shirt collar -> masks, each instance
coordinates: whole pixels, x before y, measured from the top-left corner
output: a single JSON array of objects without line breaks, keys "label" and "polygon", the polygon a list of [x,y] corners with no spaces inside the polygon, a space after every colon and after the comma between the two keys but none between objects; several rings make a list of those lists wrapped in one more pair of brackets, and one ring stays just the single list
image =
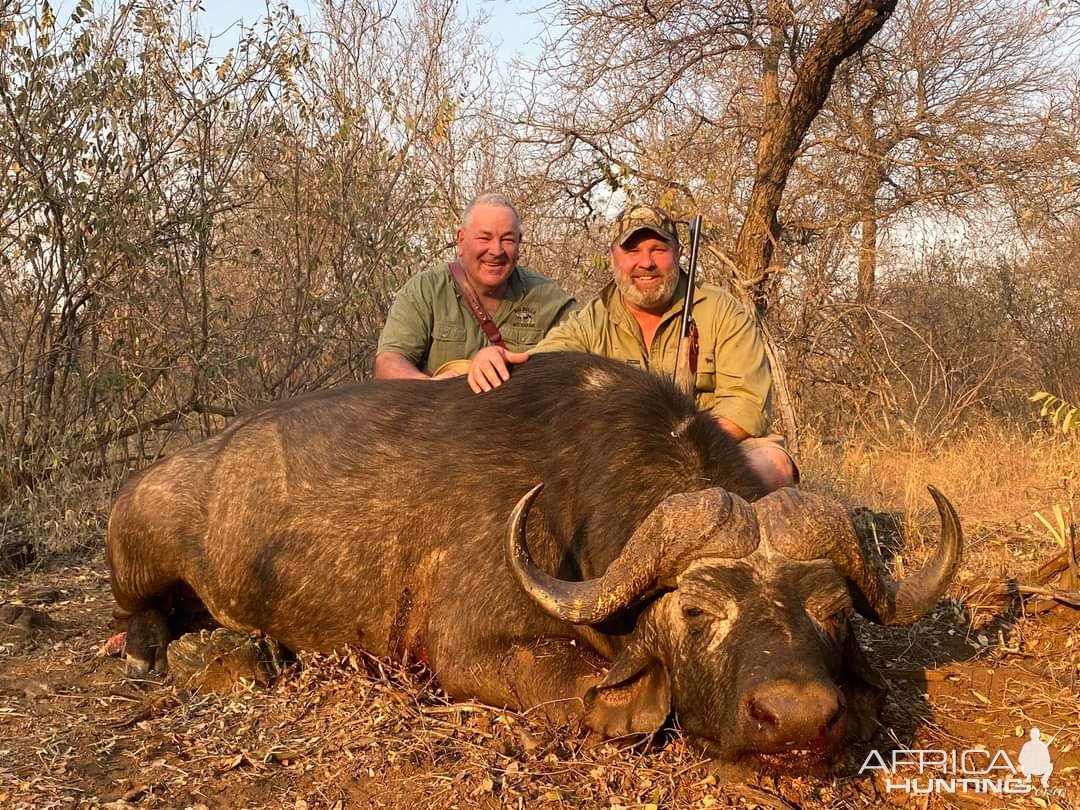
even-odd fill
[{"label": "shirt collar", "polygon": [[[508,294],[505,300],[517,302],[521,301],[525,295],[527,291],[525,283],[520,266],[516,265],[508,278]],[[462,298],[461,293],[456,282],[454,283],[453,274],[448,263],[445,268],[445,272],[450,278],[452,287],[457,298]]]},{"label": "shirt collar", "polygon": [[526,292],[526,288],[522,272],[520,266],[515,265],[508,279],[508,294],[507,298],[516,302],[522,300]]}]

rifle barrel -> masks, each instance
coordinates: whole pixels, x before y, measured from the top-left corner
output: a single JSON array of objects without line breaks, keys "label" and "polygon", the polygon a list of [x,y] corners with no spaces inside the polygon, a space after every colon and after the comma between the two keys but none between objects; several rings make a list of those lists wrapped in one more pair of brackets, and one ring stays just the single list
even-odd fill
[{"label": "rifle barrel", "polygon": [[680,326],[680,338],[686,337],[688,333],[693,301],[702,219],[701,215],[697,213],[692,220],[690,227],[690,254],[687,271],[688,280]]}]

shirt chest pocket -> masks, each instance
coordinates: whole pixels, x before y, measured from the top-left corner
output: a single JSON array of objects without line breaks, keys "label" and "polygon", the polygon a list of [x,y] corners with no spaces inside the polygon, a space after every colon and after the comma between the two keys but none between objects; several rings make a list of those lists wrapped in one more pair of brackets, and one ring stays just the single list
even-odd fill
[{"label": "shirt chest pocket", "polygon": [[456,323],[435,323],[432,334],[433,340],[449,343],[464,344],[467,338],[467,333],[464,326],[457,324]]},{"label": "shirt chest pocket", "polygon": [[715,353],[699,353],[698,360],[695,385],[698,392],[714,392],[716,383],[716,360]]},{"label": "shirt chest pocket", "polygon": [[543,335],[539,327],[531,326],[508,326],[499,328],[505,342],[511,347],[530,348],[540,342]]}]

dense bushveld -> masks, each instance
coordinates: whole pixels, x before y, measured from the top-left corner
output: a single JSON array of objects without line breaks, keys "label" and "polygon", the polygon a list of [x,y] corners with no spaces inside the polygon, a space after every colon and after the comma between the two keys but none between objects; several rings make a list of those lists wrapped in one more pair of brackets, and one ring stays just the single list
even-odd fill
[{"label": "dense bushveld", "polygon": [[[523,62],[508,64],[483,37],[484,29],[451,2],[406,4],[329,0],[308,20],[277,8],[259,25],[206,39],[192,3],[76,4],[61,20],[47,2],[19,0],[0,9],[0,493],[11,519],[21,509],[65,521],[64,493],[89,481],[114,479],[179,444],[209,434],[249,404],[364,377],[392,293],[410,273],[448,256],[459,212],[477,190],[504,189],[517,200],[525,224],[528,262],[586,298],[606,281],[602,222],[625,199],[661,200],[681,215],[705,213],[704,275],[731,288],[761,315],[784,387],[777,409],[790,436],[809,428],[833,440],[932,441],[978,419],[1027,419],[1029,395],[1042,389],[1075,404],[1080,395],[1080,167],[1075,6],[938,0],[747,6],[745,20],[718,10],[708,23],[694,2],[635,9],[605,0],[568,0],[548,6],[548,31]],[[836,17],[870,9],[879,19],[836,54],[825,50]],[[818,76],[827,92],[809,100],[801,81],[826,57],[835,71]],[[795,144],[778,157],[776,142]]]}]

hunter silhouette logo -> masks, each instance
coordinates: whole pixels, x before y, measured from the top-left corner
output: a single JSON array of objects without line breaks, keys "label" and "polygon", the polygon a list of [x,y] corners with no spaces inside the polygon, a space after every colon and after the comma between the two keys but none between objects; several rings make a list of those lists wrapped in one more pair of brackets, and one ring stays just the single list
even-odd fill
[{"label": "hunter silhouette logo", "polygon": [[1041,784],[1044,788],[1048,787],[1048,780],[1054,769],[1049,750],[1049,746],[1057,738],[1057,734],[1047,743],[1041,742],[1041,733],[1039,728],[1033,726],[1029,735],[1030,739],[1022,746],[1018,759],[1020,770],[1029,781],[1034,777],[1041,777]]}]

